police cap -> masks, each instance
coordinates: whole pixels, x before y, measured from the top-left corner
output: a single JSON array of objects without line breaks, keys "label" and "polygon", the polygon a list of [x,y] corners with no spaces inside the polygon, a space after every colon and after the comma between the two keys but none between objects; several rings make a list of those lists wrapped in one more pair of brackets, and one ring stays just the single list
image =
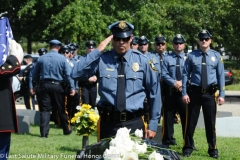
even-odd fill
[{"label": "police cap", "polygon": [[138,43],[140,45],[144,45],[148,43],[149,41],[145,36],[141,36],[138,40],[137,44]]},{"label": "police cap", "polygon": [[60,53],[66,53],[70,52],[70,49],[68,45],[63,45],[60,50]]},{"label": "police cap", "polygon": [[139,38],[135,36],[134,35],[131,43],[131,44],[136,45],[138,41]]},{"label": "police cap", "polygon": [[73,46],[75,49],[75,50],[79,48],[79,45],[76,43],[70,43],[69,46]]},{"label": "police cap", "polygon": [[27,59],[32,58],[32,56],[28,54],[26,55],[22,58]]},{"label": "police cap", "polygon": [[52,40],[48,43],[51,45],[57,45],[61,46],[62,45],[60,41],[55,39]]},{"label": "police cap", "polygon": [[211,38],[212,36],[208,30],[205,29],[201,30],[198,34],[198,38]]},{"label": "police cap", "polygon": [[126,38],[132,35],[132,31],[134,30],[134,26],[131,24],[125,21],[120,21],[116,22],[108,26],[108,29],[110,29],[113,35],[120,38]]},{"label": "police cap", "polygon": [[174,38],[173,39],[173,43],[185,43],[186,42],[184,38],[181,34],[176,34]]},{"label": "police cap", "polygon": [[94,48],[96,48],[96,42],[92,40],[90,40],[86,42],[85,45],[87,47],[91,49]]},{"label": "police cap", "polygon": [[154,39],[155,42],[166,43],[166,39],[162,34],[158,34],[160,35],[157,35]]},{"label": "police cap", "polygon": [[39,55],[41,56],[47,53],[47,49],[45,48],[40,48],[38,51]]}]

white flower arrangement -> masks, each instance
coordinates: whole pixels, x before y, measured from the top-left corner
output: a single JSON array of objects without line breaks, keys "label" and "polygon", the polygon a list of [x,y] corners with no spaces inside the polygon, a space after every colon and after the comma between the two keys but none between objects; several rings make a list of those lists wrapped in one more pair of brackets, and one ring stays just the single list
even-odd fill
[{"label": "white flower arrangement", "polygon": [[156,150],[151,150],[153,151],[149,152],[147,144],[145,142],[141,143],[141,139],[143,136],[143,131],[137,129],[135,132],[135,137],[130,137],[130,130],[125,127],[124,128],[120,128],[117,132],[116,136],[110,141],[108,150],[107,148],[103,154],[104,160],[138,160],[139,158],[143,159],[156,160],[163,160],[163,156],[155,151]]}]

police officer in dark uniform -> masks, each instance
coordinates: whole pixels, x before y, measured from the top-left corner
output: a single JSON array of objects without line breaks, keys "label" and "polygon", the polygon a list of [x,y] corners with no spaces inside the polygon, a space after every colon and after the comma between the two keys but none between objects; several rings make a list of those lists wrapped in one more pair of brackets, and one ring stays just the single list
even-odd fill
[{"label": "police officer in dark uniform", "polygon": [[33,65],[32,60],[33,62],[33,59],[31,55],[25,55],[23,59],[24,63],[26,63],[27,66],[26,67],[23,71],[22,74],[17,77],[20,81],[21,83],[20,90],[20,94],[23,95],[24,99],[24,102],[27,109],[31,109],[35,110],[35,95],[33,95],[30,93],[29,84],[29,78],[30,70],[32,69]]},{"label": "police officer in dark uniform", "polygon": [[[37,63],[36,61],[33,65],[33,66],[30,71],[29,76],[29,87],[30,93],[31,95],[35,95],[36,94],[37,101],[38,105],[38,110],[40,107],[40,97],[39,90],[40,82],[37,82],[33,81],[32,75],[34,70],[34,66],[36,62]],[[47,49],[45,48],[41,48],[38,50],[39,56],[41,56],[47,53]],[[40,78],[40,75],[39,76]]]},{"label": "police officer in dark uniform", "polygon": [[173,138],[174,130],[174,117],[176,112],[178,111],[180,115],[181,119],[182,129],[182,134],[184,138],[184,134],[185,126],[186,108],[185,105],[182,100],[182,74],[184,66],[185,59],[186,59],[184,51],[185,46],[185,42],[186,42],[184,38],[181,34],[177,34],[173,39],[173,44],[174,52],[165,56],[162,66],[162,79],[167,87],[163,104],[163,112],[162,133],[162,144],[166,145],[167,147],[170,145],[176,145],[176,141],[174,137]]},{"label": "police officer in dark uniform", "polygon": [[[65,92],[66,96],[64,103],[64,107],[67,112],[69,120],[70,121],[76,112],[76,108],[79,104],[80,99],[79,98],[77,95],[77,94],[79,90],[78,83],[72,79],[71,80],[71,84],[69,84],[66,80],[64,83]],[[72,59],[71,59],[73,55],[71,53],[71,47],[69,45],[65,45],[61,47],[60,52],[67,60],[67,61],[71,68],[74,66],[75,61]],[[71,90],[71,86],[74,86],[75,92],[76,92],[74,96],[71,96],[70,94]]]},{"label": "police officer in dark uniform", "polygon": [[[63,105],[64,100],[65,96],[64,92],[63,83],[65,79],[70,83],[71,79],[70,75],[71,69],[65,57],[64,57],[58,53],[61,46],[61,42],[57,40],[50,40],[50,51],[46,54],[40,57],[34,67],[33,80],[38,81],[39,75],[41,75],[40,79],[41,81],[41,88],[40,92],[41,96],[40,121],[40,129],[41,137],[48,138],[49,129],[50,113],[53,107],[56,107],[60,118],[60,122],[63,129],[63,134],[66,135],[71,134],[72,128],[69,121]],[[71,86],[71,93],[72,97],[75,93],[74,86]]]},{"label": "police officer in dark uniform", "polygon": [[[131,133],[135,132],[136,129],[143,129],[145,132],[145,137],[150,139],[154,137],[156,133],[160,114],[161,104],[160,86],[157,82],[157,77],[155,72],[148,63],[149,62],[148,58],[138,51],[130,49],[130,44],[132,40],[132,33],[134,26],[128,22],[122,21],[114,23],[108,27],[111,31],[112,35],[102,41],[96,49],[84,57],[81,57],[79,62],[74,66],[71,77],[78,80],[84,79],[88,75],[92,75],[96,74],[98,76],[100,101],[98,103],[98,108],[100,115],[100,121],[98,127],[98,133],[99,139],[114,136],[119,128],[124,127],[131,128]],[[149,101],[150,119],[148,126],[145,131],[144,123],[142,118],[143,114],[143,103],[146,96],[150,97]],[[102,53],[105,48],[112,40],[113,49]],[[94,62],[98,61],[98,63]]]},{"label": "police officer in dark uniform", "polygon": [[[92,106],[94,108],[96,106],[97,90],[97,79],[96,75],[90,75],[89,79],[86,81],[79,81],[79,86],[81,87],[82,93],[81,98],[82,96],[82,103],[84,104],[88,104]],[[96,47],[96,42],[92,40],[90,40],[85,43],[86,49],[87,54],[93,51]]]},{"label": "police officer in dark uniform", "polygon": [[[216,91],[218,87],[219,91],[218,104],[220,105],[224,104],[225,90],[225,86],[224,67],[222,58],[220,54],[210,48],[212,34],[208,31],[204,29],[198,33],[198,43],[200,47],[199,49],[194,51],[189,54],[184,67],[182,83],[183,83],[182,94],[182,99],[184,103],[188,104],[187,107],[186,130],[184,138],[184,145],[182,149],[183,153],[183,156],[188,157],[190,156],[193,150],[194,146],[194,142],[193,137],[196,125],[197,125],[199,115],[201,107],[203,112],[204,117],[206,134],[208,146],[208,154],[213,158],[218,158],[218,152],[216,144],[216,124],[217,102]],[[190,81],[190,85],[187,90],[187,83],[188,79]]]},{"label": "police officer in dark uniform", "polygon": [[131,47],[132,49],[136,49],[137,51],[138,47],[138,43],[137,42],[139,38],[135,36],[134,35],[131,43]]}]

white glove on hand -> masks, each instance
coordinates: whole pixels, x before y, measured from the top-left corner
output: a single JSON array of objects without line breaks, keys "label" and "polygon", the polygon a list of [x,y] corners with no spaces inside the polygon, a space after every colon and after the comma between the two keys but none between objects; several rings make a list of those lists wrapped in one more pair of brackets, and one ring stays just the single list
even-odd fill
[{"label": "white glove on hand", "polygon": [[23,50],[20,44],[19,44],[14,40],[10,40],[9,49],[9,55],[13,55],[16,56],[20,63],[22,62],[23,58],[24,55]]}]

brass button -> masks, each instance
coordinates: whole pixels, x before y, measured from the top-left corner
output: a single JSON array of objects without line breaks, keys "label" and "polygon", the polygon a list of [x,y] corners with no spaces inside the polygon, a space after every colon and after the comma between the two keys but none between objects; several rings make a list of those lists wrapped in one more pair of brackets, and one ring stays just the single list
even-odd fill
[{"label": "brass button", "polygon": [[2,67],[3,70],[5,70],[5,67]]},{"label": "brass button", "polygon": [[9,64],[8,68],[12,68],[11,64],[10,66]]}]

